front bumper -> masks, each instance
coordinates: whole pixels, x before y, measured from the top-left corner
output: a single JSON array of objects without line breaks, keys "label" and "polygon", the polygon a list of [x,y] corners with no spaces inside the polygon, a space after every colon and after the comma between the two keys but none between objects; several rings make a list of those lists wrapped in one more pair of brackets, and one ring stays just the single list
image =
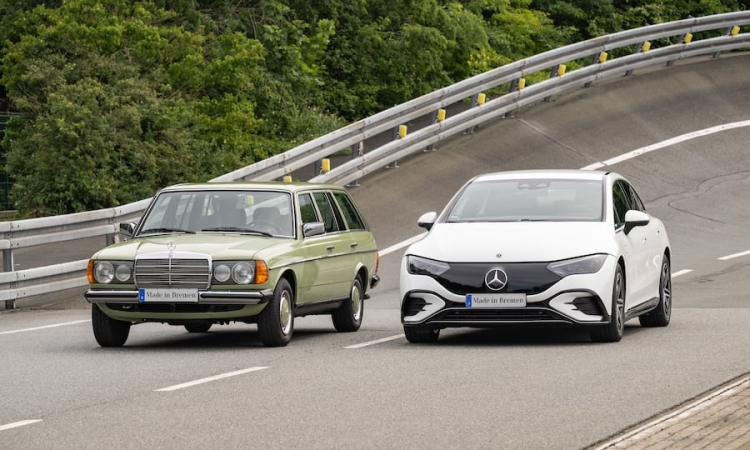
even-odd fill
[{"label": "front bumper", "polygon": [[[199,291],[199,297],[198,304],[220,304],[253,305],[267,303],[271,298],[273,294],[273,290],[265,290],[261,291]],[[136,290],[89,290],[84,294],[86,299],[90,303],[144,303],[139,301],[139,292]]]},{"label": "front bumper", "polygon": [[400,285],[401,289],[401,321],[404,326],[428,326],[436,328],[455,327],[498,327],[510,324],[555,324],[598,325],[609,323],[611,313],[613,276],[616,263],[614,257],[609,257],[601,269],[593,274],[581,274],[564,277],[541,292],[535,293],[527,293],[525,307],[504,308],[471,308],[466,306],[466,295],[453,293],[430,276],[409,274],[404,264],[402,265]]}]

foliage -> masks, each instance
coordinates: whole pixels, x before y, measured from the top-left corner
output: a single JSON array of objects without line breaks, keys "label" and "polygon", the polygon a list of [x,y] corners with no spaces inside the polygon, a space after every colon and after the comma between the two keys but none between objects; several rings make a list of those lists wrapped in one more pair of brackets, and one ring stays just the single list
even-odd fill
[{"label": "foliage", "polygon": [[56,214],[115,206],[148,197],[161,187],[178,182],[205,180],[284,151],[353,121],[493,68],[573,42],[643,25],[746,8],[741,0],[152,0],[0,0],[0,95],[4,87],[13,109],[24,115],[9,122],[3,145],[7,152],[7,168],[15,180],[13,196],[19,211],[28,216]]}]

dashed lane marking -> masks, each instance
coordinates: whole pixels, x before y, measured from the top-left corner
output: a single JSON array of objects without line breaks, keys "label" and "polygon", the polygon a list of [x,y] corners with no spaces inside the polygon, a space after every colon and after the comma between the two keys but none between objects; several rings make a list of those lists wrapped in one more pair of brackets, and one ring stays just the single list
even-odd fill
[{"label": "dashed lane marking", "polygon": [[218,375],[200,379],[168,387],[154,390],[156,392],[166,392],[173,391],[198,385],[226,378],[266,369],[269,367],[253,367],[250,368],[239,370]]},{"label": "dashed lane marking", "polygon": [[42,422],[42,420],[23,420],[25,421],[21,421],[8,424],[4,425],[0,425],[0,431],[3,431],[28,425],[40,422]]},{"label": "dashed lane marking", "polygon": [[8,331],[0,332],[0,335],[12,334],[17,333],[40,330],[64,326],[73,325],[90,322],[92,320],[82,320],[70,322],[49,325],[37,327],[22,329]]},{"label": "dashed lane marking", "polygon": [[352,345],[345,347],[347,349],[357,349],[386,342],[405,337],[403,334],[399,334],[363,343]]}]

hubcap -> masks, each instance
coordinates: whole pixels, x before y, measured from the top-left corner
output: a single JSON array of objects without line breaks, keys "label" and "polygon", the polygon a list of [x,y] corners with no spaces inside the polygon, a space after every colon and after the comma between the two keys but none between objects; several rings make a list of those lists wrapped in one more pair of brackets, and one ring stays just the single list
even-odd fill
[{"label": "hubcap", "polygon": [[290,295],[288,291],[284,290],[281,295],[279,304],[280,320],[281,330],[284,335],[288,335],[291,329],[292,319],[291,306],[291,302]]},{"label": "hubcap", "polygon": [[671,277],[669,271],[669,266],[666,262],[663,266],[662,275],[662,300],[665,314],[669,317],[671,310]]},{"label": "hubcap", "polygon": [[615,283],[615,288],[616,308],[615,317],[617,328],[621,333],[624,328],[624,306],[623,285],[622,274],[617,272]]},{"label": "hubcap", "polygon": [[363,303],[361,298],[361,294],[356,282],[352,289],[351,296],[353,315],[354,320],[357,321],[361,318],[362,310]]}]

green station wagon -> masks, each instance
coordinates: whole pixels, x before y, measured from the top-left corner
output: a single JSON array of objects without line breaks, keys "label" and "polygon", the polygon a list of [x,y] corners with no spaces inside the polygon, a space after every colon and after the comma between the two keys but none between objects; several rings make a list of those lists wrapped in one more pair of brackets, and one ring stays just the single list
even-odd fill
[{"label": "green station wagon", "polygon": [[330,313],[335,330],[346,332],[358,331],[362,321],[367,290],[378,285],[378,255],[375,239],[349,193],[341,186],[307,183],[237,183],[182,184],[164,189],[155,196],[139,223],[121,223],[120,230],[126,239],[95,253],[88,264],[89,289],[84,296],[92,305],[92,323],[94,335],[99,345],[109,347],[124,345],[134,324],[152,322],[183,326],[190,332],[207,332],[213,325],[234,322],[257,323],[259,338],[266,346],[285,346],[292,338],[295,316]]}]

